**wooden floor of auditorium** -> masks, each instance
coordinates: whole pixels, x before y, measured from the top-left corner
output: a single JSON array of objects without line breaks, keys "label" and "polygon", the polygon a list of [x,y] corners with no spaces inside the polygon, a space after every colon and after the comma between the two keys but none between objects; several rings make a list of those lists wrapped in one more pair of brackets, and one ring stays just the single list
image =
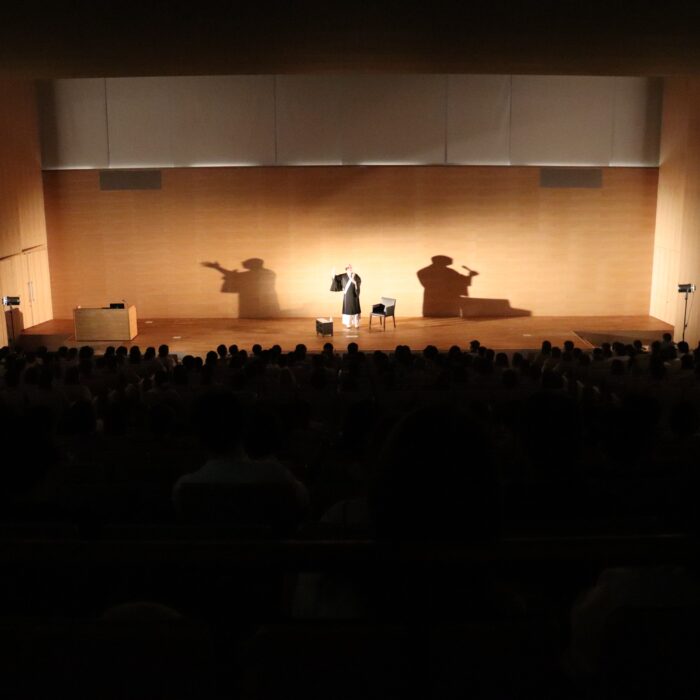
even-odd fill
[{"label": "wooden floor of auditorium", "polygon": [[17,343],[28,351],[44,344],[50,351],[62,346],[91,345],[99,352],[109,345],[137,345],[142,348],[168,343],[172,353],[202,355],[221,343],[237,345],[248,350],[257,342],[265,348],[278,343],[286,352],[302,342],[311,351],[319,351],[328,340],[341,350],[351,342],[357,342],[363,351],[390,350],[401,344],[419,350],[431,343],[444,351],[454,344],[465,348],[473,338],[491,348],[502,351],[537,349],[545,338],[557,346],[570,339],[579,347],[591,347],[605,341],[621,340],[629,342],[638,338],[647,344],[660,337],[665,332],[673,332],[673,327],[651,316],[596,316],[504,318],[398,318],[395,329],[390,321],[385,332],[374,322],[370,332],[367,319],[363,318],[360,330],[345,330],[338,319],[334,319],[334,336],[321,337],[315,333],[315,318],[255,319],[216,318],[212,319],[138,319],[139,334],[130,342],[76,341],[72,319],[55,319],[24,330]]}]

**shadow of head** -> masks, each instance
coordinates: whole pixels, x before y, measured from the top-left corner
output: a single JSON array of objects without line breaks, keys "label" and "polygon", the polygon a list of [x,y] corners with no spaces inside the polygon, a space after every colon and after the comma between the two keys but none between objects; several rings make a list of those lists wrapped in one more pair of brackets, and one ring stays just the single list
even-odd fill
[{"label": "shadow of head", "polygon": [[448,266],[452,264],[453,260],[451,257],[443,255],[436,255],[431,258],[432,263],[439,266]]},{"label": "shadow of head", "polygon": [[243,268],[250,270],[255,270],[263,268],[264,261],[259,258],[250,258],[243,261],[242,264]]}]

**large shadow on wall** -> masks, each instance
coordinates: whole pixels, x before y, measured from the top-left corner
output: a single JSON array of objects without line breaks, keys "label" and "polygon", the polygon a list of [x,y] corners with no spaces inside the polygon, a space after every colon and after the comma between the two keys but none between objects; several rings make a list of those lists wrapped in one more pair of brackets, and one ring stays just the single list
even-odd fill
[{"label": "large shadow on wall", "polygon": [[508,299],[478,298],[468,296],[472,281],[479,273],[463,265],[466,274],[450,267],[454,261],[450,256],[436,255],[431,258],[431,264],[417,271],[417,276],[424,289],[423,306],[423,317],[434,317],[490,318],[531,316],[530,310],[512,308]]},{"label": "large shadow on wall", "polygon": [[234,269],[228,270],[216,262],[201,262],[202,266],[218,271],[223,275],[221,293],[239,294],[239,318],[271,318],[280,316],[280,310],[275,286],[277,273],[264,267],[264,261],[259,258],[250,258],[241,262],[243,270]]}]

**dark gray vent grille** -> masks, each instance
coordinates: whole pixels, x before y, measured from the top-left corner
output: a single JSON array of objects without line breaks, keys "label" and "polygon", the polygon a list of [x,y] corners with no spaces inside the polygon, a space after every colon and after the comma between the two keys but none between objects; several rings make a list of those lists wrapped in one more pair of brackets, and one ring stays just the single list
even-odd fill
[{"label": "dark gray vent grille", "polygon": [[558,167],[542,167],[540,170],[540,187],[547,188],[602,188],[602,168]]},{"label": "dark gray vent grille", "polygon": [[161,189],[161,170],[104,170],[100,172],[100,189],[105,191],[110,190],[150,190]]}]

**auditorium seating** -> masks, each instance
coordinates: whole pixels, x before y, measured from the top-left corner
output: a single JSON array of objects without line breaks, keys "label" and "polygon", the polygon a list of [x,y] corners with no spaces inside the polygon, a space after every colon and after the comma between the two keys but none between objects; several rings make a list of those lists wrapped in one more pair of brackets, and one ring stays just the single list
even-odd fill
[{"label": "auditorium seating", "polygon": [[[642,354],[632,345],[498,354],[474,342],[468,350],[398,347],[394,353],[365,353],[357,347],[317,354],[272,348],[169,360],[167,368],[151,353],[111,349],[98,357],[90,349],[0,353],[0,438],[25,446],[22,459],[3,463],[0,497],[0,624],[8,664],[31,664],[30,643],[12,649],[9,636],[36,641],[36,663],[60,677],[103,630],[100,615],[117,604],[152,600],[195,622],[185,633],[213,650],[197,658],[193,678],[205,670],[221,686],[202,685],[202,696],[278,697],[283,693],[311,697],[402,696],[416,687],[435,697],[563,696],[609,688],[620,694],[634,681],[603,668],[595,680],[566,665],[570,612],[577,599],[610,567],[693,568],[696,556],[700,394],[697,356],[660,343]],[[290,500],[288,487],[271,484],[188,484],[179,502],[172,499],[175,481],[233,447],[285,473],[310,494],[308,508]],[[425,423],[406,433],[407,418],[418,415],[445,416],[452,432],[424,434]],[[607,644],[620,646],[640,622],[612,618]],[[376,488],[397,445],[405,446],[383,491]],[[378,520],[378,496],[399,498]],[[54,658],[45,655],[48,639],[66,641]],[[387,530],[386,512],[404,523]],[[665,625],[678,639],[689,628]],[[493,472],[499,492],[484,491]],[[453,510],[440,514],[440,497]],[[184,684],[173,696],[188,698]],[[211,413],[228,405],[232,414]],[[181,652],[170,649],[168,664]]]}]

